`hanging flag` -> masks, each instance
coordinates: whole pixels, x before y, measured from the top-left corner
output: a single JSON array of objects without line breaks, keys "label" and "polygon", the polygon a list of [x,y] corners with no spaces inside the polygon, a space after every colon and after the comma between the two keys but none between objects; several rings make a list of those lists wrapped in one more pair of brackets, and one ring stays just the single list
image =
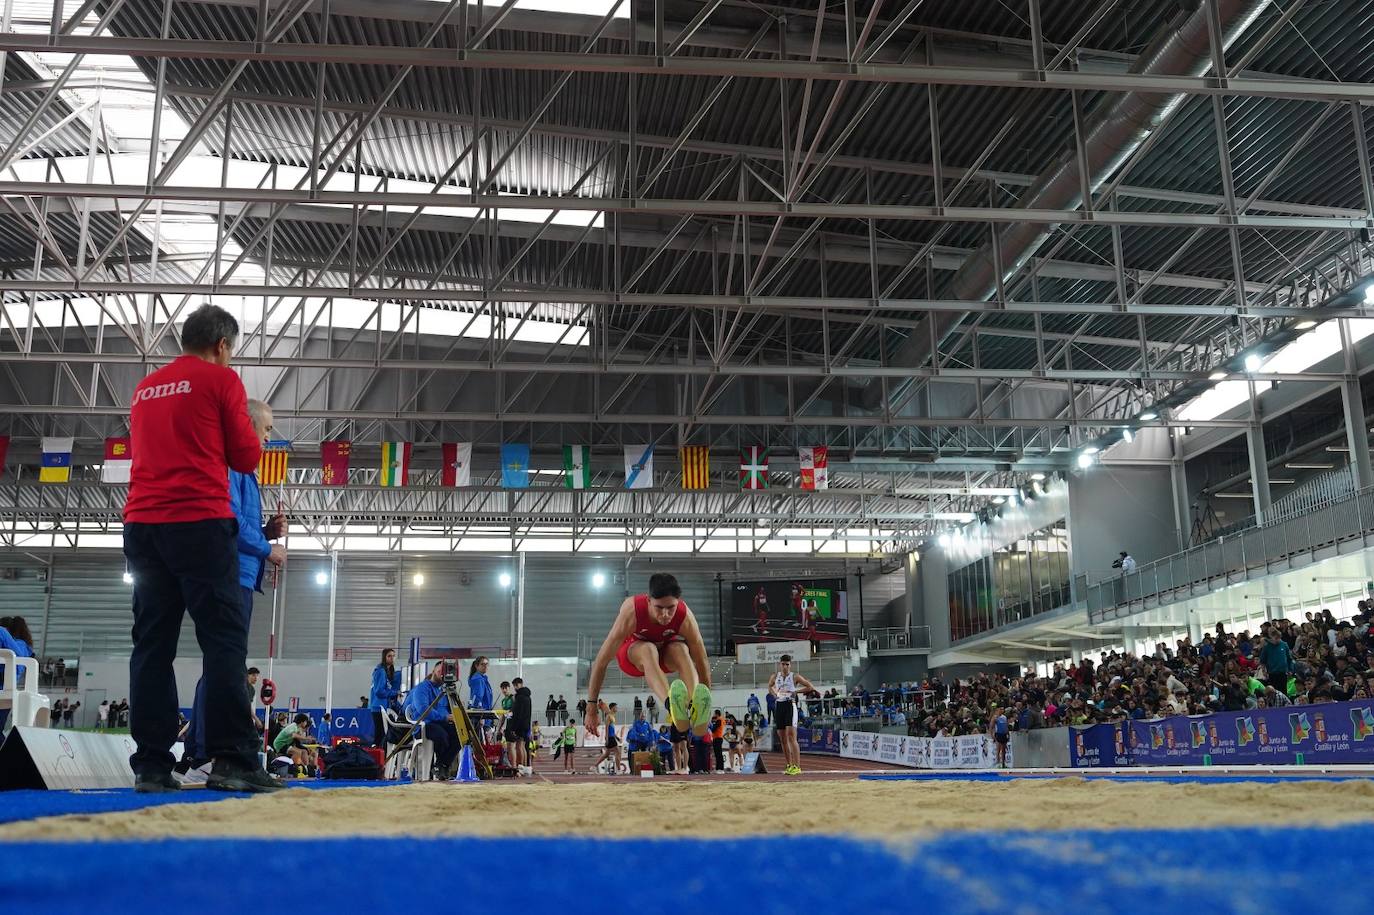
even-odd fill
[{"label": "hanging flag", "polygon": [[703,490],[709,487],[709,446],[681,446],[680,451],[680,457],[682,468],[682,489],[687,490]]},{"label": "hanging flag", "polygon": [[71,465],[71,454],[74,441],[72,437],[43,437],[42,442],[42,455],[39,479],[41,483],[65,483],[69,481]]},{"label": "hanging flag", "polygon": [[408,485],[408,474],[412,451],[412,442],[382,442],[379,483],[385,487],[396,487]]},{"label": "hanging flag", "polygon": [[321,443],[322,486],[347,486],[349,479],[349,471],[351,456],[351,441],[327,441]]},{"label": "hanging flag", "polygon": [[502,473],[502,487],[513,489],[529,488],[530,452],[530,446],[525,444],[502,444],[501,449]]},{"label": "hanging flag", "polygon": [[805,490],[826,490],[828,486],[828,446],[806,446],[799,449],[800,463],[800,489]]},{"label": "hanging flag", "polygon": [[105,450],[104,463],[102,469],[102,482],[108,484],[126,484],[130,483],[131,461],[131,440],[127,437],[105,438]]},{"label": "hanging flag", "polygon": [[291,442],[283,440],[269,440],[263,447],[258,470],[258,476],[259,484],[265,486],[284,484],[287,474],[288,459],[291,448]]},{"label": "hanging flag", "polygon": [[760,490],[769,488],[769,449],[762,446],[749,446],[741,451],[740,466],[740,488],[746,490]]},{"label": "hanging flag", "polygon": [[4,466],[10,440],[10,436],[0,436],[0,476],[3,476]]},{"label": "hanging flag", "polygon": [[443,452],[442,485],[446,487],[465,487],[471,485],[471,467],[472,443],[444,443],[442,446]]},{"label": "hanging flag", "polygon": [[653,487],[653,445],[624,446],[626,485],[626,489],[647,489]]},{"label": "hanging flag", "polygon": [[590,446],[584,445],[564,445],[563,451],[565,478],[565,486],[570,489],[591,489],[592,480],[591,473]]}]

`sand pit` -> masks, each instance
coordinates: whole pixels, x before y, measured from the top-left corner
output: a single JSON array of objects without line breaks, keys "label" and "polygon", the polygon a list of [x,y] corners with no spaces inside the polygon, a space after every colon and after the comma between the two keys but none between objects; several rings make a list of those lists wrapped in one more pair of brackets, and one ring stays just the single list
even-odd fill
[{"label": "sand pit", "polygon": [[604,837],[671,836],[725,837],[776,834],[780,823],[800,833],[844,834],[887,839],[959,830],[1200,827],[1235,825],[1321,825],[1374,820],[1374,782],[1299,782],[1278,787],[1260,783],[1180,784],[1091,781],[1072,778],[999,782],[916,782],[832,781],[771,783],[540,784],[425,785],[313,791],[290,791],[267,797],[233,798],[213,803],[162,806],[124,813],[64,816],[7,825],[0,840],[78,840],[175,837],[288,837],[453,835],[458,836],[533,836],[570,835]]}]

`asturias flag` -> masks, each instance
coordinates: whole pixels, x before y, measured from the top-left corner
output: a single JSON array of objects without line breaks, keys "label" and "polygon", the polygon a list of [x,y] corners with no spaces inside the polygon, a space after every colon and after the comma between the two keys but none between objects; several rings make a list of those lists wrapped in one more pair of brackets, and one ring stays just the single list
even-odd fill
[{"label": "asturias flag", "polygon": [[74,438],[70,437],[43,437],[42,442],[42,455],[39,479],[41,483],[65,483],[69,481]]},{"label": "asturias flag", "polygon": [[408,473],[412,450],[412,443],[406,442],[382,442],[379,482],[384,487],[396,487],[408,485]]},{"label": "asturias flag", "polygon": [[502,444],[501,451],[502,484],[504,488],[521,489],[529,487],[530,454],[530,446],[526,444]]}]

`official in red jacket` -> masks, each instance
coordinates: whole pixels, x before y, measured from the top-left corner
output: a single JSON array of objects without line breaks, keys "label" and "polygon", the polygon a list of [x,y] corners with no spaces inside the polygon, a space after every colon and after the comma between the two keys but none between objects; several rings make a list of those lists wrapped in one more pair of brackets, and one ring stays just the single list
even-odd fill
[{"label": "official in red jacket", "polygon": [[137,748],[130,761],[140,793],[176,791],[171,750],[178,732],[178,699],[173,666],[183,614],[190,613],[202,651],[206,701],[204,745],[214,761],[207,787],[235,791],[270,791],[283,787],[257,764],[257,738],[244,688],[248,629],[241,606],[236,520],[230,506],[228,470],[250,473],[258,464],[262,444],[250,421],[244,384],[228,366],[239,332],[237,321],[222,308],[205,304],[188,317],[182,331],[183,356],[141,381],[132,397],[130,427],[134,455],[124,518],[124,553],[133,579],[133,648],[130,661],[130,729]]}]

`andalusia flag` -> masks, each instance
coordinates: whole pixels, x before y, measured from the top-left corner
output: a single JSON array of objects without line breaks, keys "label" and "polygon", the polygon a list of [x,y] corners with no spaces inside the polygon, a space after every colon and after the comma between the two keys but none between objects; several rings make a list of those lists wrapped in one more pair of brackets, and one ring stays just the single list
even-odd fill
[{"label": "andalusia flag", "polygon": [[565,486],[570,489],[591,489],[592,479],[590,463],[590,447],[585,445],[563,445],[563,455],[565,475]]},{"label": "andalusia flag", "polygon": [[411,456],[412,444],[408,442],[382,442],[380,474],[379,481],[381,486],[394,487],[408,485],[408,473]]}]

